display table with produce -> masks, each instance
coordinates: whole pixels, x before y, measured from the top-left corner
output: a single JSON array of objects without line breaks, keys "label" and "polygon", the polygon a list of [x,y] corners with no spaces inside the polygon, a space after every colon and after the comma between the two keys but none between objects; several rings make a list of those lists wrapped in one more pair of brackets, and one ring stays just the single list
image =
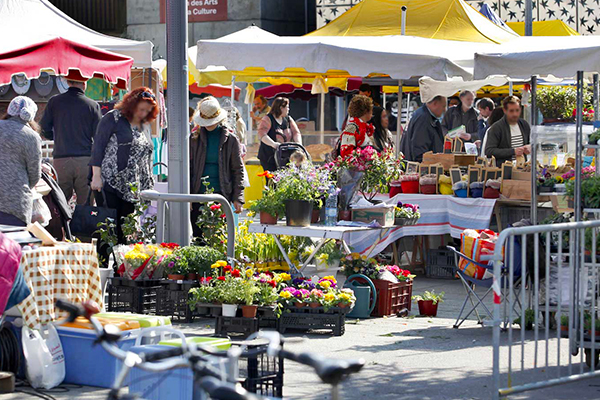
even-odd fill
[{"label": "display table with produce", "polygon": [[[276,242],[280,250],[283,257],[290,267],[301,273],[314,258],[317,253],[325,244],[331,240],[335,240],[340,241],[343,250],[348,254],[352,252],[352,246],[347,241],[351,236],[365,234],[372,238],[370,244],[365,246],[362,254],[368,256],[376,249],[377,245],[388,233],[394,227],[368,227],[336,226],[312,225],[305,227],[299,227],[287,226],[283,223],[273,224],[274,225],[253,223],[249,226],[248,231],[252,233],[267,234],[272,236]],[[312,238],[318,240],[312,253],[303,261],[295,264],[291,261],[280,240],[281,235]]]},{"label": "display table with produce", "polygon": [[95,245],[79,243],[59,243],[53,246],[46,246],[28,250],[23,249],[20,266],[25,280],[32,294],[17,306],[23,317],[24,324],[31,328],[37,328],[58,319],[54,304],[57,299],[65,299],[72,302],[80,303],[87,300],[92,300],[102,306],[103,300],[97,253]]},{"label": "display table with produce", "polygon": [[388,230],[382,235],[378,232],[367,230],[362,231],[350,232],[346,239],[348,245],[356,252],[362,255],[377,254],[384,250],[388,245],[405,236],[416,236],[449,234],[457,239],[465,229],[472,229],[481,230],[489,228],[490,219],[497,199],[471,198],[461,198],[448,195],[399,194],[391,198],[386,198],[386,195],[377,195],[374,199],[384,201],[389,204],[406,203],[418,205],[421,216],[416,224],[408,226],[395,226]]}]

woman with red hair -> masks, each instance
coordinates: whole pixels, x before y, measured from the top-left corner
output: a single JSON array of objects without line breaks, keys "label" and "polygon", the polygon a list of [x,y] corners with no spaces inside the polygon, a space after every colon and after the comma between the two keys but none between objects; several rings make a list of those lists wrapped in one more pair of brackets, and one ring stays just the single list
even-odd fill
[{"label": "woman with red hair", "polygon": [[[152,174],[153,146],[151,139],[149,123],[156,119],[159,111],[155,96],[150,88],[140,87],[126,94],[121,102],[116,105],[114,110],[107,113],[99,123],[94,140],[90,164],[92,172],[91,190],[102,192],[106,199],[106,207],[117,210],[117,231],[119,243],[125,244],[125,239],[121,228],[122,218],[132,213],[135,209],[134,204],[139,201],[139,192],[153,188],[154,182]],[[131,185],[135,185],[138,189],[134,193],[131,189]]]}]

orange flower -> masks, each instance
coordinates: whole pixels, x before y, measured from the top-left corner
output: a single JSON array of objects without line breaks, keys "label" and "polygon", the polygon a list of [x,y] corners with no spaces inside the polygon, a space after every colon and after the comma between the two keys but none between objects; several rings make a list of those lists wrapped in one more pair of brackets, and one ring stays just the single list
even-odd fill
[{"label": "orange flower", "polygon": [[272,179],[274,176],[274,174],[268,173],[266,176],[267,178]]},{"label": "orange flower", "polygon": [[269,171],[265,171],[263,172],[258,174],[259,177],[267,177],[270,173]]}]

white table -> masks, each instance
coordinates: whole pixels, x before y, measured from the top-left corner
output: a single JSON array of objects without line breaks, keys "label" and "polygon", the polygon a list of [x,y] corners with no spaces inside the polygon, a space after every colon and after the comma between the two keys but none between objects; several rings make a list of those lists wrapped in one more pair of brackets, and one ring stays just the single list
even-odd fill
[{"label": "white table", "polygon": [[[275,225],[252,223],[249,227],[249,233],[258,233],[272,235],[280,250],[286,262],[299,273],[310,263],[318,251],[330,240],[339,240],[342,246],[342,250],[349,254],[352,251],[345,240],[352,234],[370,231],[374,234],[373,242],[369,244],[366,250],[361,253],[369,257],[376,246],[387,234],[392,227],[383,227],[381,228],[313,225],[306,227],[298,227],[288,226],[283,223],[279,223]],[[283,247],[279,238],[282,235],[313,238],[318,239],[316,246],[311,255],[298,266],[292,263],[288,256],[287,252]]]}]

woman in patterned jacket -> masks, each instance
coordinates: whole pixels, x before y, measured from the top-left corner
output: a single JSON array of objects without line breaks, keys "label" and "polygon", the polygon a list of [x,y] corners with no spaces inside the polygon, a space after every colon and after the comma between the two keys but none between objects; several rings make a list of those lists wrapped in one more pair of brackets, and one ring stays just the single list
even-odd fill
[{"label": "woman in patterned jacket", "polygon": [[373,136],[375,131],[374,126],[367,121],[371,120],[373,112],[373,100],[367,96],[357,95],[352,98],[348,108],[349,120],[344,130],[341,135],[340,143],[341,143],[340,153],[341,157],[345,158],[351,154],[357,148],[363,148],[369,146],[373,146],[374,142]]},{"label": "woman in patterned jacket", "polygon": [[[93,172],[91,186],[91,190],[104,192],[108,208],[117,209],[117,233],[119,243],[124,244],[125,240],[122,230],[122,218],[134,212],[135,203],[139,201],[139,193],[144,190],[152,189],[154,185],[152,172],[153,150],[149,123],[156,119],[159,113],[159,109],[155,96],[149,87],[140,87],[125,95],[122,101],[103,117],[98,126],[93,145],[90,163]],[[132,191],[131,185],[137,186],[137,191]]]}]

